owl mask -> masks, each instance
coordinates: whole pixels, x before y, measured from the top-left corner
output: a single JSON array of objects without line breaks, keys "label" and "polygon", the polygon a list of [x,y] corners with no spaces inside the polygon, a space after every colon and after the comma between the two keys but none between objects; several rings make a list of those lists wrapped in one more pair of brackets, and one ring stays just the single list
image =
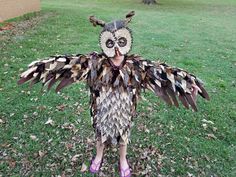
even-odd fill
[{"label": "owl mask", "polygon": [[117,56],[125,55],[131,50],[132,44],[132,35],[131,31],[127,26],[128,24],[131,20],[134,15],[134,11],[131,11],[131,12],[127,14],[125,20],[117,20],[107,23],[94,17],[95,16],[90,16],[89,21],[95,26],[99,25],[100,26],[104,28],[101,32],[100,37],[100,46],[103,52],[107,57],[111,58]]}]

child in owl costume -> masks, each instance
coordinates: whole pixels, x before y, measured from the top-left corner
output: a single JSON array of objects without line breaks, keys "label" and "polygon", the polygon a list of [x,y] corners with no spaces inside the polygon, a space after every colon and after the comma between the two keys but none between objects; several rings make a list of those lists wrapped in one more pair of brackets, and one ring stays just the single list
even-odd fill
[{"label": "child in owl costume", "polygon": [[196,97],[198,93],[205,99],[209,100],[208,94],[204,88],[200,79],[184,70],[170,66],[164,63],[144,59],[138,55],[128,55],[132,45],[132,35],[131,30],[127,27],[129,23],[134,15],[134,10],[126,15],[125,20],[118,20],[108,23],[98,19],[90,15],[90,22],[95,26],[101,26],[102,30],[100,36],[100,44],[102,51],[101,53],[93,52],[86,55],[81,54],[73,55],[63,55],[53,56],[43,60],[32,62],[27,70],[20,75],[19,85],[31,80],[31,85],[40,82],[49,89],[57,82],[59,82],[56,88],[57,93],[63,88],[73,83],[77,83],[80,81],[85,81],[90,89],[90,106],[92,121],[96,136],[97,143],[96,146],[97,153],[91,162],[90,171],[93,173],[98,173],[102,164],[103,152],[105,145],[114,145],[119,144],[120,148],[119,152],[120,156],[119,166],[120,176],[125,177],[131,176],[130,168],[127,162],[126,155],[127,144],[129,143],[130,132],[132,120],[136,114],[137,103],[142,90],[149,89],[168,104],[178,106],[180,101],[185,108],[197,111],[196,102]]}]

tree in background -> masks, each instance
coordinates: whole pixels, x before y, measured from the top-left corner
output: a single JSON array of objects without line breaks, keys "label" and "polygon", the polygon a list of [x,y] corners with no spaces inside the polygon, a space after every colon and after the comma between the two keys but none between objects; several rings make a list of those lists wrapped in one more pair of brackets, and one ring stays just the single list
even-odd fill
[{"label": "tree in background", "polygon": [[150,5],[151,4],[156,4],[157,3],[156,0],[142,0],[143,3],[146,4]]}]

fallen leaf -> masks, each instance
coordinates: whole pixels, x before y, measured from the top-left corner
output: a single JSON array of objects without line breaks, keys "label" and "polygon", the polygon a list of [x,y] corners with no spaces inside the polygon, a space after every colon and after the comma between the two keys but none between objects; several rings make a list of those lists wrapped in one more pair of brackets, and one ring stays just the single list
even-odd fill
[{"label": "fallen leaf", "polygon": [[8,164],[11,168],[15,168],[16,164],[16,161],[12,160],[10,160],[9,159]]},{"label": "fallen leaf", "polygon": [[50,118],[46,121],[45,125],[49,125],[53,126],[54,125],[54,121]]},{"label": "fallen leaf", "polygon": [[30,135],[30,138],[35,141],[37,140],[37,137],[34,135]]},{"label": "fallen leaf", "polygon": [[94,144],[94,140],[90,138],[88,138],[87,137],[86,142],[88,145],[93,145]]},{"label": "fallen leaf", "polygon": [[112,152],[117,152],[117,148],[112,148]]},{"label": "fallen leaf", "polygon": [[189,143],[190,139],[189,137],[185,137],[185,138]]},{"label": "fallen leaf", "polygon": [[66,143],[65,145],[67,149],[68,150],[73,149],[74,145],[75,144],[70,143]]},{"label": "fallen leaf", "polygon": [[74,124],[70,123],[65,123],[61,126],[63,129],[70,130],[74,131],[76,129]]},{"label": "fallen leaf", "polygon": [[65,105],[63,104],[55,107],[60,111],[64,111],[65,107]]},{"label": "fallen leaf", "polygon": [[38,153],[39,154],[39,158],[40,156],[41,158],[45,156],[46,152],[40,150]]},{"label": "fallen leaf", "polygon": [[38,116],[38,114],[39,113],[35,112],[34,111],[33,116]]},{"label": "fallen leaf", "polygon": [[201,121],[205,123],[212,124],[213,126],[214,122],[204,119]]},{"label": "fallen leaf", "polygon": [[72,173],[73,170],[69,168],[64,171],[67,173]]},{"label": "fallen leaf", "polygon": [[0,124],[4,124],[6,122],[4,120],[0,119]]},{"label": "fallen leaf", "polygon": [[218,128],[214,127],[212,128],[215,133],[217,130],[217,129]]},{"label": "fallen leaf", "polygon": [[206,165],[206,166],[209,170],[211,167],[210,165]]},{"label": "fallen leaf", "polygon": [[5,23],[4,26],[0,27],[0,31],[10,30],[14,27],[11,23],[5,22],[3,23]]},{"label": "fallen leaf", "polygon": [[64,170],[60,176],[57,177],[66,177]]},{"label": "fallen leaf", "polygon": [[205,159],[209,162],[210,162],[210,158],[206,155],[204,155]]},{"label": "fallen leaf", "polygon": [[77,154],[73,156],[71,160],[73,162],[77,162],[78,158],[78,157],[82,156],[79,154]]},{"label": "fallen leaf", "polygon": [[151,107],[147,107],[147,110],[151,112],[153,111],[153,108]]},{"label": "fallen leaf", "polygon": [[83,163],[80,171],[83,173],[83,172],[87,171],[87,165],[84,164],[86,163]]},{"label": "fallen leaf", "polygon": [[208,125],[205,123],[203,123],[202,126],[204,129],[205,131],[207,129]]},{"label": "fallen leaf", "polygon": [[191,173],[187,172],[188,177],[192,177],[195,176]]},{"label": "fallen leaf", "polygon": [[207,137],[210,139],[217,139],[217,137],[213,134],[207,134]]},{"label": "fallen leaf", "polygon": [[11,144],[5,143],[3,144],[1,144],[0,147],[1,147],[5,148],[3,147],[8,148],[12,145]]}]

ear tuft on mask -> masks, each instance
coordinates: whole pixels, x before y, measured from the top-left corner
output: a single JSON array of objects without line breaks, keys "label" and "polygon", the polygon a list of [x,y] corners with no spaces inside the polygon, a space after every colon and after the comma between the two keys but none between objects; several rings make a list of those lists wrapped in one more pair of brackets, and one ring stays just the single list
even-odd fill
[{"label": "ear tuft on mask", "polygon": [[90,15],[89,20],[93,25],[95,27],[98,25],[102,27],[104,27],[106,23],[102,20],[97,19],[95,16],[91,16]]},{"label": "ear tuft on mask", "polygon": [[125,21],[126,25],[130,22],[131,22],[132,18],[135,14],[135,11],[133,11],[129,12],[126,16],[126,17]]}]

